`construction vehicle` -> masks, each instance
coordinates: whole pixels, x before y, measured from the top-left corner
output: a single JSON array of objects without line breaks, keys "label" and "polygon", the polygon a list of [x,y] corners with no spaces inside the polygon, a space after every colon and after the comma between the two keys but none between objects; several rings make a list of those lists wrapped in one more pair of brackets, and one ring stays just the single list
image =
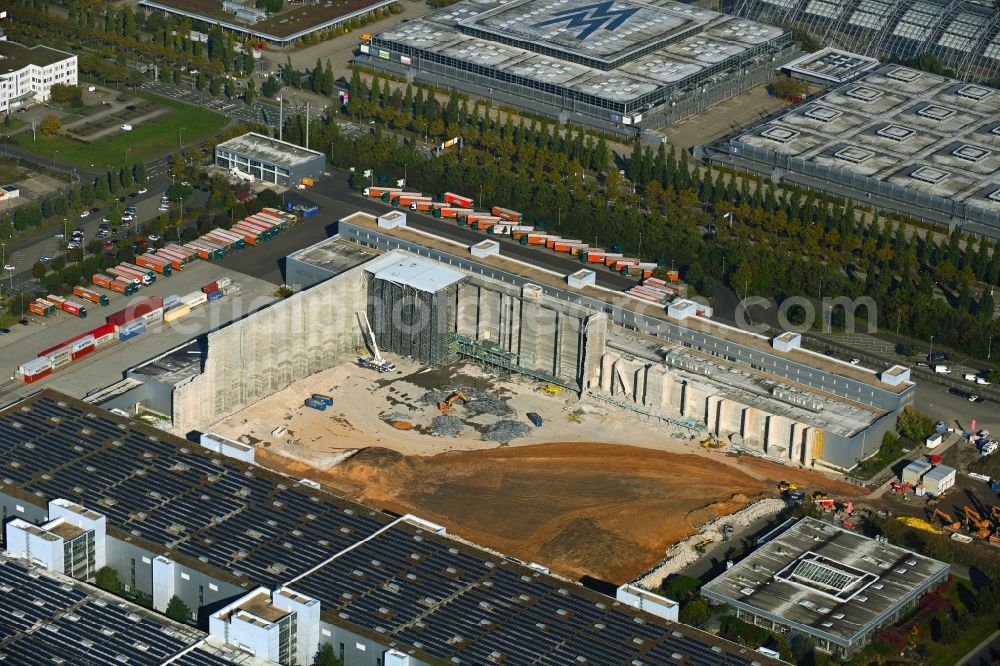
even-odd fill
[{"label": "construction vehicle", "polygon": [[727,541],[731,539],[734,531],[733,525],[729,524],[724,524],[722,530],[723,540]]},{"label": "construction vehicle", "polygon": [[968,530],[983,539],[988,539],[991,533],[991,524],[989,520],[983,519],[980,513],[968,505],[963,508],[965,515],[966,525]]},{"label": "construction vehicle", "polygon": [[549,383],[539,389],[539,391],[548,395],[553,395],[553,396],[561,394],[563,390],[561,386],[554,384]]},{"label": "construction vehicle", "polygon": [[395,366],[382,358],[376,340],[365,311],[357,312],[359,321],[363,323],[363,332],[367,332],[368,341],[372,352],[371,356],[358,355],[358,363],[362,367],[373,369],[381,373],[389,372],[395,369]]},{"label": "construction vehicle", "polygon": [[720,439],[713,435],[709,434],[710,435],[699,444],[703,449],[721,448],[725,445]]},{"label": "construction vehicle", "polygon": [[805,497],[805,493],[798,491],[786,491],[784,494],[786,501],[796,504],[800,504],[804,501]]},{"label": "construction vehicle", "polygon": [[528,419],[532,422],[535,427],[541,427],[543,423],[543,419],[539,414],[532,412],[528,412],[526,415]]},{"label": "construction vehicle", "polygon": [[447,412],[457,400],[461,400],[464,405],[466,402],[465,394],[461,391],[455,391],[443,401],[439,403],[438,407],[441,412]]},{"label": "construction vehicle", "polygon": [[1000,524],[1000,506],[993,506],[991,509],[991,519],[996,523]]},{"label": "construction vehicle", "polygon": [[961,526],[960,522],[953,519],[951,515],[939,509],[935,509],[932,514],[931,518],[940,518],[943,524],[944,529],[948,531],[955,532],[959,530]]},{"label": "construction vehicle", "polygon": [[566,415],[566,419],[571,422],[578,423],[582,423],[582,418],[579,414],[571,412]]},{"label": "construction vehicle", "polygon": [[830,496],[823,491],[817,491],[813,492],[813,501],[829,500]]},{"label": "construction vehicle", "polygon": [[929,507],[934,507],[940,502],[940,498],[938,497],[933,497],[929,499],[928,498],[927,505]]},{"label": "construction vehicle", "polygon": [[778,484],[778,490],[783,493],[789,491],[793,491],[798,490],[797,485],[793,483],[785,481],[780,481]]},{"label": "construction vehicle", "polygon": [[695,544],[694,548],[699,554],[704,554],[706,547],[715,542],[711,539],[707,539]]}]

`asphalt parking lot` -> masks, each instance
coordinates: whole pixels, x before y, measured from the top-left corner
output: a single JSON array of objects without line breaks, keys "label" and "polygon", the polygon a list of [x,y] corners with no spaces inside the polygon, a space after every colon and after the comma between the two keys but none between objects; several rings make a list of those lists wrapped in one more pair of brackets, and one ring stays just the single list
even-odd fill
[{"label": "asphalt parking lot", "polygon": [[[28,314],[29,326],[14,325],[9,335],[0,338],[0,406],[47,387],[55,388],[74,397],[81,397],[121,379],[125,370],[198,336],[216,329],[274,301],[275,284],[209,262],[197,261],[169,277],[161,277],[153,284],[128,297],[112,293],[108,308],[87,302],[88,315],[84,320],[62,312],[46,318]],[[163,297],[173,294],[181,295],[198,290],[201,286],[224,276],[230,277],[240,288],[239,293],[228,295],[218,301],[199,307],[188,316],[168,324],[163,324],[129,341],[112,343],[46,378],[31,384],[25,384],[14,377],[19,365],[36,357],[39,352],[103,324],[106,316],[142,298],[153,295]]]}]

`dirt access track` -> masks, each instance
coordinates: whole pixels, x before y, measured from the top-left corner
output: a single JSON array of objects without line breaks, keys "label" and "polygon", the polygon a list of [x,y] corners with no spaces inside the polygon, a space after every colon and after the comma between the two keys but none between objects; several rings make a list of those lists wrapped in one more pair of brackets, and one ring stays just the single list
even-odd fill
[{"label": "dirt access track", "polygon": [[[400,513],[411,512],[446,526],[452,533],[529,562],[539,562],[568,577],[577,578],[587,575],[618,584],[631,579],[662,559],[667,546],[695,532],[697,525],[742,508],[749,500],[769,492],[773,486],[727,465],[710,465],[702,456],[670,453],[632,446],[572,443],[499,448],[486,451],[450,452],[428,457],[408,456],[383,448],[367,448],[327,472],[309,471],[313,478],[349,496]],[[301,475],[305,466],[258,448],[258,463]]]}]

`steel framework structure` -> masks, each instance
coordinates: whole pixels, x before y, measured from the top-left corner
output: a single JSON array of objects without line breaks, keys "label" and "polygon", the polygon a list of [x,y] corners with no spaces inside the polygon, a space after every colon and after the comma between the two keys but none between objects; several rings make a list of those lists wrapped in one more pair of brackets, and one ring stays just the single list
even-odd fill
[{"label": "steel framework structure", "polygon": [[806,31],[824,44],[874,57],[914,58],[924,54],[932,54],[946,67],[954,71],[957,78],[993,80],[1000,78],[1000,12],[986,4],[963,0],[723,0],[722,11],[758,21]]}]

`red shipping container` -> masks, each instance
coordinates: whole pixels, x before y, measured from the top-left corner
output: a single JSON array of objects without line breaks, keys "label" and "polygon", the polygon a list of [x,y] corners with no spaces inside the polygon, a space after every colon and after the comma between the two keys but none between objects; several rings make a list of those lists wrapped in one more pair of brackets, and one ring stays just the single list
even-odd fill
[{"label": "red shipping container", "polygon": [[210,292],[218,290],[217,282],[212,282],[205,285],[201,288],[202,292],[207,294]]},{"label": "red shipping container", "polygon": [[92,343],[76,351],[71,353],[71,357],[74,361],[94,351],[96,346]]},{"label": "red shipping container", "polygon": [[107,324],[119,327],[131,321],[157,309],[162,309],[163,305],[162,298],[151,296],[131,305],[124,309],[107,316]]}]

